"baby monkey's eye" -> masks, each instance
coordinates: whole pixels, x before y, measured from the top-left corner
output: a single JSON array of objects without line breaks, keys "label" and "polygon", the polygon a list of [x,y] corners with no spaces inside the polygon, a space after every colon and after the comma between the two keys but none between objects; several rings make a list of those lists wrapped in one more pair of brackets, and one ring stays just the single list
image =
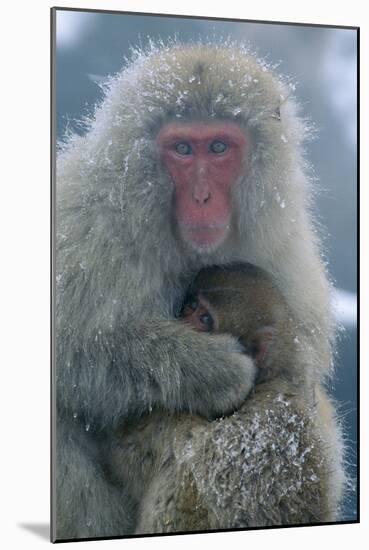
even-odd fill
[{"label": "baby monkey's eye", "polygon": [[200,322],[207,327],[207,330],[212,330],[213,328],[214,323],[212,318],[210,314],[208,312],[204,312],[199,318]]}]

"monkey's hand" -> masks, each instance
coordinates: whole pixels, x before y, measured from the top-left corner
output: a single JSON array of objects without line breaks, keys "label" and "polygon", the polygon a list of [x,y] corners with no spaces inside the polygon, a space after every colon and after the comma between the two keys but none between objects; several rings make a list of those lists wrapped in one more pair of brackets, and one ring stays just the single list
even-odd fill
[{"label": "monkey's hand", "polygon": [[[139,413],[144,412],[153,407],[162,407],[170,411],[187,411],[209,418],[213,418],[229,414],[238,408],[246,398],[253,386],[256,372],[252,359],[242,353],[242,346],[231,336],[200,333],[180,322],[153,321],[130,330],[124,347],[125,365],[131,365],[129,369],[124,368],[122,374],[131,376],[130,385],[134,396],[132,402],[126,404],[129,409],[134,408]],[[142,378],[137,387],[138,376]]]},{"label": "monkey's hand", "polygon": [[[231,414],[243,404],[253,387],[256,375],[256,369],[253,361],[250,356],[243,354],[241,350],[235,350],[239,345],[231,336],[219,335],[211,338],[207,345],[206,353],[193,357],[194,361],[191,369],[189,365],[183,373],[182,390],[186,390],[186,401],[180,405],[181,409],[187,410],[192,413],[196,413],[206,418],[213,419]],[[211,355],[207,363],[207,354]]]},{"label": "monkey's hand", "polygon": [[232,413],[243,403],[253,386],[256,372],[252,359],[242,353],[242,346],[230,335],[215,335],[197,332],[188,325],[175,321],[150,320],[124,326],[109,333],[106,331],[90,337],[76,356],[73,368],[61,369],[59,404],[77,413],[81,412],[93,422],[99,422],[109,426],[131,415],[136,417],[149,412],[154,408],[161,408],[171,412],[186,411],[211,419]]}]

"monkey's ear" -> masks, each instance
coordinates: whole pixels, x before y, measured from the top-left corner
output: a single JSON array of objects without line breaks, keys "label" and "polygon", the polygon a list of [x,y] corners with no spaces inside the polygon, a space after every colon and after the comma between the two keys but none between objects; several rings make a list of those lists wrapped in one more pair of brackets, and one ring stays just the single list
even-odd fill
[{"label": "monkey's ear", "polygon": [[276,119],[277,120],[281,121],[281,108],[284,103],[289,99],[290,95],[289,92],[286,97],[282,97],[281,95],[281,99],[278,105],[275,110],[271,116],[271,117]]},{"label": "monkey's ear", "polygon": [[273,326],[265,326],[258,329],[255,333],[253,341],[253,353],[255,361],[258,366],[262,366],[265,362],[268,356],[271,345],[273,345],[273,342],[276,330]]}]

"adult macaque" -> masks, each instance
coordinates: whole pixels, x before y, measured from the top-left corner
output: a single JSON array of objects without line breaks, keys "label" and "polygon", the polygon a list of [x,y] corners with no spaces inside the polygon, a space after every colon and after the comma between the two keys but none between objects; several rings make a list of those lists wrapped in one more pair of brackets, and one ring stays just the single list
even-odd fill
[{"label": "adult macaque", "polygon": [[[292,312],[304,367],[301,385],[304,397],[312,403],[330,365],[331,324],[329,314],[328,285],[310,212],[310,191],[301,151],[304,130],[285,85],[241,47],[230,44],[215,45],[197,44],[156,48],[141,54],[112,80],[85,136],[71,136],[59,157],[56,176],[56,406],[56,428],[55,492],[53,538],[64,539],[130,534],[138,529],[137,479],[121,490],[106,477],[99,450],[109,445],[119,426],[133,427],[140,417],[154,408],[168,414],[187,412],[209,419],[233,412],[245,401],[254,383],[255,365],[233,336],[200,333],[174,319],[190,280],[204,266],[240,261],[254,263],[273,275]],[[268,496],[261,500],[257,488],[272,483],[271,477],[281,466],[281,455],[269,455],[267,471],[260,471],[257,483],[248,478],[243,508],[257,511],[258,519],[282,512]],[[242,409],[242,426],[251,425],[260,410],[259,431],[272,446],[286,416],[276,407],[274,424],[265,416],[271,392],[250,398]],[[332,469],[323,473],[318,487],[330,487],[339,496],[342,485],[339,442],[333,418],[329,423],[330,434],[320,460],[336,457]],[[228,435],[224,432],[221,447],[215,445],[212,460],[202,463],[203,499],[213,502],[212,487],[207,488],[210,471],[220,470]],[[175,485],[181,472],[189,471],[182,458],[173,463],[167,483]],[[284,478],[297,483],[293,463],[283,461]],[[294,460],[304,472],[306,448],[300,445]],[[285,522],[294,521],[295,511],[283,504]],[[264,458],[263,452],[250,438],[248,451]],[[227,514],[232,514],[232,504],[219,492],[220,504],[227,504]],[[301,494],[302,500],[312,498],[309,483]],[[320,448],[309,436],[305,445]]]}]

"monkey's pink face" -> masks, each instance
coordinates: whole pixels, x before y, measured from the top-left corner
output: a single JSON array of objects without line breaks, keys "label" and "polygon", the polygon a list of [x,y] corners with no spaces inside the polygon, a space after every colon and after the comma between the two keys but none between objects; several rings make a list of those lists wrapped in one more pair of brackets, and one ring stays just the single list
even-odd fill
[{"label": "monkey's pink face", "polygon": [[169,173],[173,182],[175,191],[175,215],[179,230],[183,239],[197,249],[213,248],[223,242],[230,228],[231,218],[231,191],[239,176],[247,139],[238,125],[230,121],[205,122],[169,123],[161,128],[156,138],[161,154],[162,162]]},{"label": "monkey's pink face", "polygon": [[213,312],[211,306],[203,296],[199,295],[195,296],[188,296],[188,297],[183,307],[180,317],[186,322],[190,324],[199,331],[206,332],[217,332],[219,328],[219,320],[214,310]]}]

